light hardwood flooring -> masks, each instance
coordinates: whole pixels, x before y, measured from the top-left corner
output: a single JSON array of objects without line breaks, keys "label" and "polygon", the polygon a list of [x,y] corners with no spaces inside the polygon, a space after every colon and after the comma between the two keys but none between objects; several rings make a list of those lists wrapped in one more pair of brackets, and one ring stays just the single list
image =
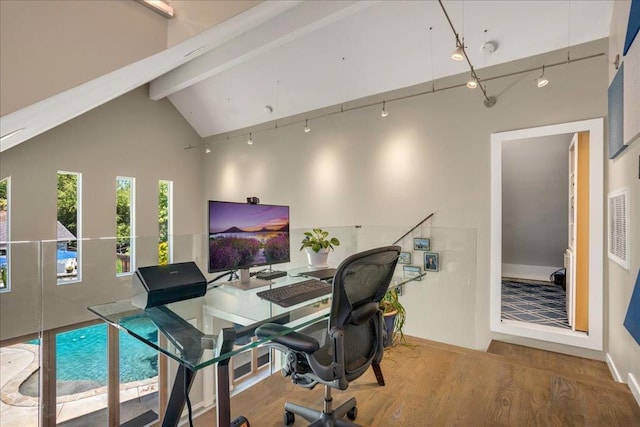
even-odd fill
[{"label": "light hardwood flooring", "polygon": [[[604,363],[501,343],[494,342],[487,353],[409,337],[406,345],[396,346],[386,353],[382,365],[386,386],[379,387],[371,370],[350,385],[349,390],[332,393],[336,406],[354,395],[358,403],[358,423],[367,426],[631,426],[640,426],[640,408],[626,385],[613,381]],[[315,407],[321,407],[323,387],[307,390],[294,385],[278,373],[232,398],[232,419],[241,414],[249,419],[252,427],[283,426],[283,406],[287,400]],[[195,427],[215,426],[215,409],[195,419]],[[305,421],[298,416],[295,425],[306,425]]]}]

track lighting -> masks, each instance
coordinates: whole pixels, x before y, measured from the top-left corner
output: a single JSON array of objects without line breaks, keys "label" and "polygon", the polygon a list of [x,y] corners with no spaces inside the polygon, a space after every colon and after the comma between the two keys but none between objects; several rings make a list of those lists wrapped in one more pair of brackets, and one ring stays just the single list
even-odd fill
[{"label": "track lighting", "polygon": [[473,89],[477,88],[478,84],[476,80],[472,77],[466,84],[467,87],[471,89]]},{"label": "track lighting", "polygon": [[545,66],[543,64],[542,69],[542,74],[536,79],[536,83],[538,88],[541,88],[545,86],[549,83],[548,79],[545,78],[544,75]]},{"label": "track lighting", "polygon": [[308,125],[308,119],[305,119],[305,124],[304,131],[305,133],[309,133],[311,130],[309,126]]},{"label": "track lighting", "polygon": [[459,41],[456,34],[456,48],[452,54],[450,58],[456,61],[463,61],[464,59],[464,52],[462,44]]},{"label": "track lighting", "polygon": [[208,154],[211,152],[210,146],[207,143],[207,146],[205,148],[205,153]]},{"label": "track lighting", "polygon": [[389,114],[385,107],[386,103],[386,101],[383,101],[381,115],[383,118],[388,116]]},{"label": "track lighting", "polygon": [[252,135],[250,132],[249,137],[249,138],[247,142],[248,145],[253,145]]}]

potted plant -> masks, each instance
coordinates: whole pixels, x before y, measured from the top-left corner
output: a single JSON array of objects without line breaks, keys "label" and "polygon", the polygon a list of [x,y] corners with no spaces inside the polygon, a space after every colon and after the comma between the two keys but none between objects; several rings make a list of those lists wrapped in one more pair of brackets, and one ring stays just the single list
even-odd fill
[{"label": "potted plant", "polygon": [[338,239],[334,237],[329,237],[329,232],[319,228],[315,228],[310,231],[304,232],[304,236],[300,250],[306,250],[308,261],[310,266],[326,266],[329,251],[340,245],[340,243]]},{"label": "potted plant", "polygon": [[401,342],[405,342],[403,331],[406,318],[406,311],[399,299],[399,295],[397,287],[388,290],[380,302],[380,306],[383,312],[384,319],[387,332],[384,342],[384,347],[390,347],[397,337]]}]

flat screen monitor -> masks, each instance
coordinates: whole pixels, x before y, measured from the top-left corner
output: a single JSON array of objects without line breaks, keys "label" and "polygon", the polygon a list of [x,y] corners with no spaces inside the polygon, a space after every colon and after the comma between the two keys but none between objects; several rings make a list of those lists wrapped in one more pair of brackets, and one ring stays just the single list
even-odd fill
[{"label": "flat screen monitor", "polygon": [[210,273],[229,270],[246,270],[250,267],[290,262],[289,207],[276,205],[240,203],[217,201],[208,201],[209,213],[208,221],[209,243],[209,258],[208,269]]}]

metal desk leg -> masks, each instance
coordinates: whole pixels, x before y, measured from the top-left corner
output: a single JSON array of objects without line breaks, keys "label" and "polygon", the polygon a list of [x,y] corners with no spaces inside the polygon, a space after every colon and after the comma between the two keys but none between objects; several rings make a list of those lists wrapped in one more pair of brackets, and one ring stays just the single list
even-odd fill
[{"label": "metal desk leg", "polygon": [[[229,366],[230,358],[226,358],[216,364],[216,394],[217,426],[231,426],[231,416],[229,384]],[[218,345],[216,351],[216,355],[224,354],[230,352],[233,348],[236,336],[236,332],[234,328],[223,328],[220,333],[218,339]]]},{"label": "metal desk leg", "polygon": [[177,372],[170,396],[167,406],[165,415],[163,420],[162,427],[177,427],[180,420],[181,415],[184,408],[186,399],[185,392],[188,393],[195,377],[195,372],[181,364],[180,364]]}]

